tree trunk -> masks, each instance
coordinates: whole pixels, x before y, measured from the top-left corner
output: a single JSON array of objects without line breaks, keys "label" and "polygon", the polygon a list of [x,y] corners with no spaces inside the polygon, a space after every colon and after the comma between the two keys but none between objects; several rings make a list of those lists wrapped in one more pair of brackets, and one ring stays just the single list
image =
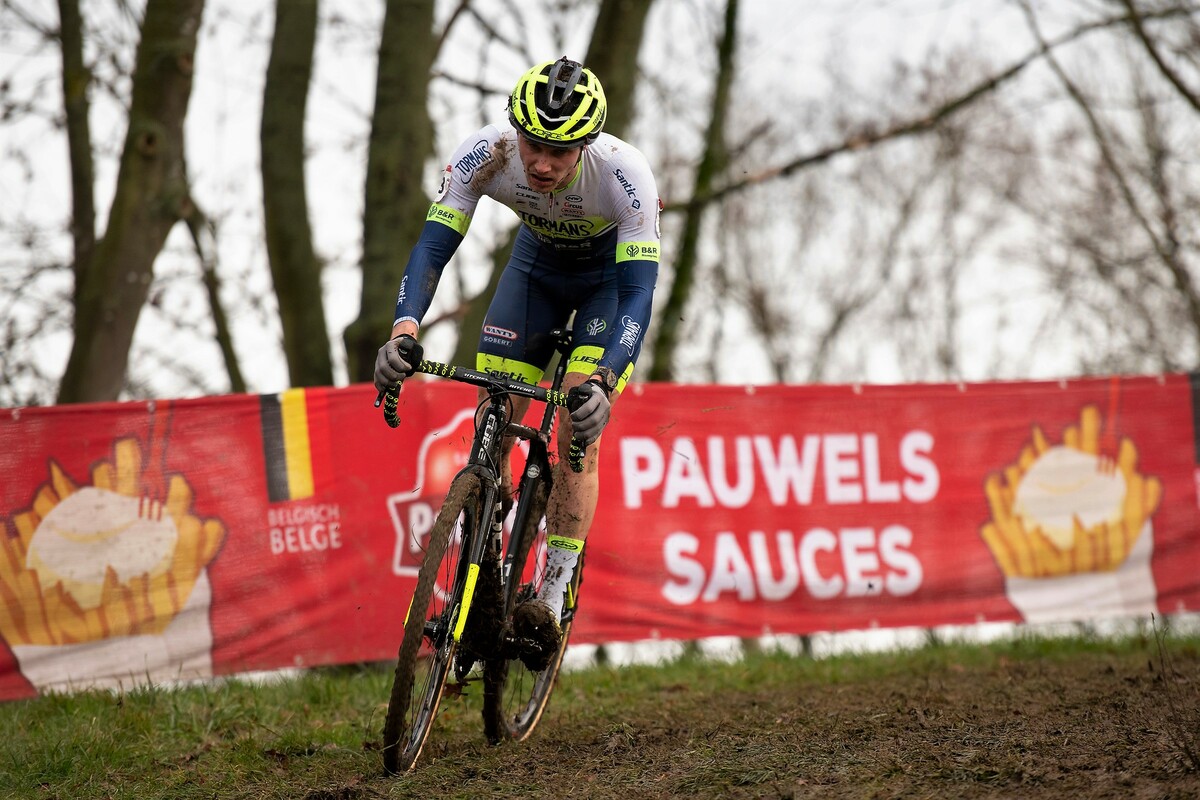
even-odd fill
[{"label": "tree trunk", "polygon": [[304,122],[318,18],[318,0],[281,0],[277,1],[274,36],[266,75],[260,135],[266,245],[282,325],[283,343],[292,386],[330,385],[333,381],[331,357],[320,282],[321,266],[313,250],[305,184]]},{"label": "tree trunk", "polygon": [[604,131],[623,138],[634,115],[634,103],[637,79],[639,75],[638,59],[647,15],[652,3],[645,0],[604,0],[598,13],[584,64],[600,78],[608,103],[608,109]]},{"label": "tree trunk", "polygon": [[[688,207],[669,295],[660,313],[648,380],[669,381],[674,379],[675,352],[679,343],[680,325],[694,281],[700,231],[704,207]],[[709,193],[715,175],[719,174],[725,159],[723,123],[733,78],[738,0],[727,0],[724,33],[719,47],[717,76],[709,125],[705,139],[705,148],[697,171],[694,194],[701,197]]]},{"label": "tree trunk", "polygon": [[[645,0],[604,0],[599,11],[586,56],[583,63],[596,74],[604,88],[608,107],[604,131],[620,138],[633,118],[635,86],[638,74],[637,57],[640,50],[645,20],[652,2]],[[493,256],[493,271],[484,290],[466,302],[466,313],[460,326],[460,335],[452,363],[474,365],[480,331],[491,299],[512,248],[516,233],[516,228]]]},{"label": "tree trunk", "polygon": [[203,10],[203,0],[150,0],[146,7],[133,80],[129,123],[106,233],[94,252],[94,260],[77,286],[73,345],[59,392],[59,403],[116,400],[123,386],[133,334],[152,279],[154,262],[172,226],[184,216],[189,201],[184,162],[184,122],[191,90],[196,38]]},{"label": "tree trunk", "polygon": [[78,0],[59,0],[63,70],[64,107],[69,158],[71,170],[72,208],[73,270],[75,282],[75,301],[77,305],[84,275],[88,272],[95,246],[94,175],[89,116],[90,110],[88,91],[92,76],[83,59],[83,27]]},{"label": "tree trunk", "polygon": [[396,295],[408,255],[420,235],[429,201],[422,187],[423,169],[433,147],[433,131],[427,108],[428,84],[437,41],[433,34],[434,0],[388,0],[379,52],[376,92],[366,174],[360,315],[344,332],[350,380],[371,381],[376,352],[390,333],[394,319]]}]

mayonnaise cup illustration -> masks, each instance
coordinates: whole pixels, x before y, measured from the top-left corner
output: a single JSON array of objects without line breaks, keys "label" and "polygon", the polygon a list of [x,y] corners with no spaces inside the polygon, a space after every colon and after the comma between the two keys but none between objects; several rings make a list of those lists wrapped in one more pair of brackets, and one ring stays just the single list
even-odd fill
[{"label": "mayonnaise cup illustration", "polygon": [[1082,409],[1079,425],[1067,428],[1061,444],[1051,444],[1035,425],[1031,442],[1021,452],[1016,462],[986,478],[985,487],[992,518],[982,526],[981,534],[1005,576],[1007,596],[1028,623],[1108,617],[1148,615],[1156,610],[1156,588],[1151,567],[1153,528],[1151,518],[1162,498],[1162,481],[1138,472],[1138,452],[1132,441],[1108,435],[1108,446],[1102,446],[1100,415],[1093,405]]},{"label": "mayonnaise cup illustration", "polygon": [[212,677],[211,589],[206,570],[226,533],[220,521],[198,518],[193,512],[193,489],[179,474],[157,482],[166,488],[159,500],[143,481],[141,449],[136,439],[122,439],[114,444],[114,458],[92,468],[92,485],[78,485],[55,463],[50,461],[50,479],[38,489],[30,507],[11,516],[16,536],[0,537],[0,633],[11,649],[24,676],[40,691],[119,686]]}]

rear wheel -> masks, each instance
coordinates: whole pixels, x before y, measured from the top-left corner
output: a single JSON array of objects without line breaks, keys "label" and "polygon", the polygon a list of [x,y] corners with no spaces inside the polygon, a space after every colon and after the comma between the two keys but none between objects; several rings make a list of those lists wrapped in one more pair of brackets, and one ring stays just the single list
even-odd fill
[{"label": "rear wheel", "polygon": [[[546,668],[539,672],[530,671],[521,660],[500,658],[487,661],[484,670],[484,714],[485,731],[490,742],[494,744],[507,740],[522,741],[532,733],[544,713],[560,669],[573,623],[584,559],[581,553],[572,583],[568,604],[564,609],[561,624],[563,634],[561,642]],[[506,588],[506,619],[511,622],[513,611],[518,604],[535,596],[544,579],[546,547],[546,531],[540,525],[545,509],[547,486],[538,481],[534,501],[526,518],[526,529],[520,540],[523,547],[516,553]]]},{"label": "rear wheel", "polygon": [[430,731],[455,654],[457,645],[452,633],[461,605],[466,568],[462,544],[464,537],[486,518],[480,507],[482,496],[480,478],[471,474],[462,474],[454,480],[432,529],[405,624],[383,734],[383,758],[385,768],[391,775],[409,771],[418,758]]}]

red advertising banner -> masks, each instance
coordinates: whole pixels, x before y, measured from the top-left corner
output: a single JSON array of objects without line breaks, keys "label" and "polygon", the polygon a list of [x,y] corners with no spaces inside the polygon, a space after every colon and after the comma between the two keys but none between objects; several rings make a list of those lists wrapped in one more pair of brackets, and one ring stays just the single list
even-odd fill
[{"label": "red advertising banner", "polygon": [[[1040,621],[1170,613],[1200,608],[1200,521],[1193,384],[1185,374],[1071,381],[950,385],[771,387],[635,385],[621,398],[604,438],[600,505],[590,537],[575,642],[633,641],[1013,620]],[[276,395],[0,410],[0,695],[1,700],[48,690],[392,658],[426,535],[449,482],[467,457],[474,390],[447,383],[413,381],[401,395],[401,428],[390,430],[373,407],[373,388],[292,390]]]}]

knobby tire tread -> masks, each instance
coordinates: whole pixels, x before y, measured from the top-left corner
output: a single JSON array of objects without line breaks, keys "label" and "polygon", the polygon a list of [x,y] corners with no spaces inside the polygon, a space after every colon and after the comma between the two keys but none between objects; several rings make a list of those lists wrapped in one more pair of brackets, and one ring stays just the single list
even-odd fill
[{"label": "knobby tire tread", "polygon": [[[479,503],[481,495],[481,486],[479,477],[465,472],[454,480],[435,521],[419,572],[398,657],[383,734],[383,758],[385,769],[389,774],[400,774],[412,768],[421,752],[437,711],[436,701],[428,718],[422,722],[423,729],[411,736],[406,728],[406,719],[413,701],[412,691],[418,658],[423,641],[427,612],[448,546],[462,511],[472,503]],[[440,694],[450,667],[447,662],[435,690]],[[456,584],[450,589],[451,601],[462,591]],[[448,662],[453,658],[453,645],[447,655]],[[476,509],[476,520],[481,519],[481,509]]]}]

